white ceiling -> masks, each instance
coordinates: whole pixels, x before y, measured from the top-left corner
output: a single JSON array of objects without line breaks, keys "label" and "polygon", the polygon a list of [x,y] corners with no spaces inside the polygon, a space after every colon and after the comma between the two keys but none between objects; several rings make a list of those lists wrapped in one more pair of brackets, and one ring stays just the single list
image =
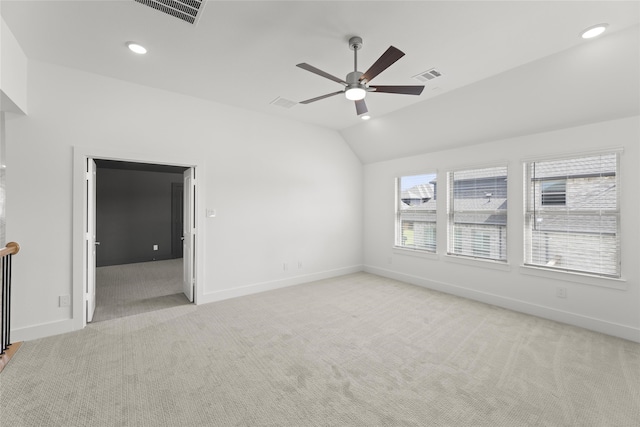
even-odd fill
[{"label": "white ceiling", "polygon": [[[207,1],[198,23],[194,26],[130,0],[110,1],[21,1],[1,0],[0,11],[28,58],[48,62],[260,112],[277,115],[341,131],[345,136],[354,135],[353,147],[358,152],[357,134],[364,137],[373,131],[362,126],[420,108],[435,111],[450,105],[452,100],[464,104],[463,92],[500,85],[500,78],[514,79],[510,72],[589,42],[578,37],[582,29],[601,22],[609,23],[608,35],[626,31],[640,22],[640,1],[336,1]],[[343,86],[296,67],[296,63],[305,62],[343,79],[353,66],[353,55],[346,42],[353,34],[363,37],[364,45],[359,54],[360,71],[364,71],[392,44],[407,54],[375,79],[374,84],[420,85],[411,77],[435,66],[444,76],[428,83],[421,97],[370,93],[366,100],[373,119],[365,124],[357,118],[353,102],[337,96],[306,105],[298,104],[288,109],[269,104],[278,97],[299,101],[339,90]],[[136,56],[125,48],[126,41],[137,41],[149,49],[148,55]],[[380,158],[394,156],[380,152]]]}]

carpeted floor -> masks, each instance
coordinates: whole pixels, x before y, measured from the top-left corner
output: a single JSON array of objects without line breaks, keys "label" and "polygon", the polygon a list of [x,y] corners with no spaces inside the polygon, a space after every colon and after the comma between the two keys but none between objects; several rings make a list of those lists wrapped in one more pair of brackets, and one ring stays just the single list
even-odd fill
[{"label": "carpeted floor", "polygon": [[94,314],[93,323],[172,307],[190,303],[184,294],[182,289],[183,259],[176,259],[100,267],[96,268],[96,309]]},{"label": "carpeted floor", "polygon": [[2,425],[15,426],[476,426],[637,426],[640,419],[640,344],[428,290],[364,273],[360,273],[200,306],[186,305],[93,324],[80,331],[25,343],[0,377],[0,402]]}]

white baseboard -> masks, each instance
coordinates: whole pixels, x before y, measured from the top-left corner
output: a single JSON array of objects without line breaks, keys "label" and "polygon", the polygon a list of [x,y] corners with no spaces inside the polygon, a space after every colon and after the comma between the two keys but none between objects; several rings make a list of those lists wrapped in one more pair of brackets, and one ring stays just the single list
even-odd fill
[{"label": "white baseboard", "polygon": [[[257,283],[238,288],[223,290],[205,294],[199,299],[198,304],[208,303],[287,287],[362,271],[420,286],[516,311],[576,326],[640,343],[640,329],[543,306],[479,291],[447,283],[425,279],[425,278],[367,265],[356,265],[347,267],[277,280]],[[11,329],[11,342],[27,341],[69,332],[76,330],[73,319],[67,319],[14,329]]]},{"label": "white baseboard", "polygon": [[57,321],[44,323],[20,328],[12,329],[10,338],[12,342],[27,341],[74,331],[74,323],[73,319],[66,319]]},{"label": "white baseboard", "polygon": [[[356,265],[347,267],[315,273],[290,277],[285,279],[258,283],[245,286],[239,288],[223,290],[211,293],[204,294],[203,297],[199,298],[197,303],[201,304],[223,300],[296,285],[329,278],[363,271],[363,265]],[[11,341],[16,342],[33,340],[65,333],[81,329],[72,318],[57,321],[17,328],[11,330]]]},{"label": "white baseboard", "polygon": [[347,267],[292,277],[247,285],[237,288],[221,290],[204,294],[198,301],[198,305],[229,299],[292,286],[315,281],[363,271],[363,265],[356,265]]},{"label": "white baseboard", "polygon": [[640,342],[640,329],[578,314],[564,311],[523,301],[484,292],[452,284],[432,280],[391,270],[365,265],[364,271],[370,273],[446,293],[490,304],[515,311],[572,325],[636,342]]}]

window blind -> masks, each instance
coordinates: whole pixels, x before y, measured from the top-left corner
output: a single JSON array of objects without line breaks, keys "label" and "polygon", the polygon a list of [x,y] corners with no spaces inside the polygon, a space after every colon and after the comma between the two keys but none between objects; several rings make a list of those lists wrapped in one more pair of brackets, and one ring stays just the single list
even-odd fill
[{"label": "window blind", "polygon": [[476,258],[506,261],[507,188],[507,166],[450,172],[448,176],[449,199],[448,246],[448,254],[466,256]]},{"label": "window blind", "polygon": [[528,186],[525,225],[525,264],[572,272],[580,272],[613,277],[620,277],[620,260],[618,189],[618,153],[557,160],[525,163]]},{"label": "window blind", "polygon": [[436,174],[422,174],[420,175],[404,176],[397,179],[396,222],[395,245],[399,247],[432,252],[436,252]]}]

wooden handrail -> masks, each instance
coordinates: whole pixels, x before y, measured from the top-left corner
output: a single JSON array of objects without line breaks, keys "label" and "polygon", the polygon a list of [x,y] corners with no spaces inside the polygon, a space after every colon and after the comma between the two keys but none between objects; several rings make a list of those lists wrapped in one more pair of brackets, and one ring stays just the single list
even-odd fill
[{"label": "wooden handrail", "polygon": [[10,242],[5,245],[7,246],[1,249],[0,250],[0,257],[4,257],[8,255],[13,255],[18,253],[20,249],[20,245],[18,243],[14,242]]}]

